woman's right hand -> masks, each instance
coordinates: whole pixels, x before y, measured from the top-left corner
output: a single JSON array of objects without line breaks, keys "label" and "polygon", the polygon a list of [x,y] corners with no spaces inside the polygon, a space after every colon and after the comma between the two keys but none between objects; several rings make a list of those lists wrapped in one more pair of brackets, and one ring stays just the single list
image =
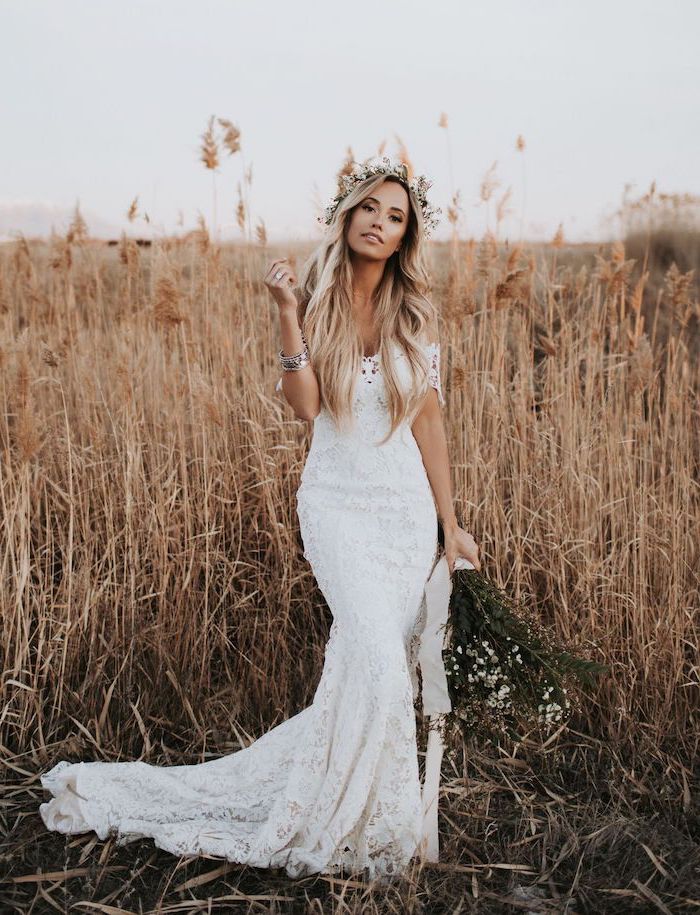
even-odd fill
[{"label": "woman's right hand", "polygon": [[272,262],[264,278],[264,282],[280,309],[297,309],[298,303],[292,287],[296,284],[297,279],[287,258],[278,258]]}]

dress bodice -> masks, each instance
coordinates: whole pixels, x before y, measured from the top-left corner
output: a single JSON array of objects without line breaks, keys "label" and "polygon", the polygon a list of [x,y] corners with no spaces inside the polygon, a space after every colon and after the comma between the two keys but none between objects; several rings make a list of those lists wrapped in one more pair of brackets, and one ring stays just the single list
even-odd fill
[{"label": "dress bodice", "polygon": [[[386,409],[386,395],[381,365],[381,355],[378,353],[370,356],[363,356],[354,393],[354,406],[358,407],[373,403],[378,409]],[[444,406],[445,402],[441,386],[440,373],[440,342],[431,342],[421,345],[428,362],[428,384],[436,389],[440,406]],[[395,343],[390,348],[397,365],[400,381],[408,385],[410,381],[410,367],[404,351]],[[282,375],[275,386],[276,393],[282,391]]]},{"label": "dress bodice", "polygon": [[[366,385],[376,385],[371,394],[381,404],[386,407],[384,382],[381,367],[381,355],[378,353],[371,356],[363,356],[359,379]],[[444,399],[441,387],[440,376],[440,343],[423,343],[422,348],[428,363],[428,384],[436,389],[440,406],[444,406]],[[393,357],[397,362],[397,366],[400,382],[407,387],[410,382],[410,369],[407,357],[402,349],[394,343],[391,348],[393,353]],[[365,391],[363,385],[358,385],[355,391],[355,402],[366,399],[363,395]]]},{"label": "dress bodice", "polygon": [[[427,488],[421,452],[414,436],[410,417],[405,417],[390,437],[379,446],[390,431],[391,421],[380,355],[364,356],[354,387],[351,422],[342,430],[338,428],[331,414],[323,405],[314,420],[311,443],[301,481],[322,480],[329,490],[340,485],[344,492],[355,490],[360,498],[365,498],[369,488],[380,486],[387,492],[393,492],[396,486],[410,487],[412,480],[421,493]],[[440,405],[444,404],[439,377],[439,344],[424,344],[429,368],[427,381],[437,389]],[[397,360],[396,368],[399,384],[407,390],[411,380],[411,372],[407,357],[397,345],[392,348],[392,357]]]}]

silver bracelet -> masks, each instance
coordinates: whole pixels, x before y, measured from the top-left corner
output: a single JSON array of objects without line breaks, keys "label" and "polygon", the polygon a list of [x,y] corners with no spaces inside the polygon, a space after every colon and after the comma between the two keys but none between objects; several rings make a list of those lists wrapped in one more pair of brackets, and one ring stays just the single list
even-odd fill
[{"label": "silver bracelet", "polygon": [[285,356],[282,350],[279,351],[279,360],[280,364],[285,371],[294,371],[299,370],[310,363],[308,350],[305,346],[304,350],[298,354]]},{"label": "silver bracelet", "polygon": [[306,366],[310,361],[308,347],[303,332],[301,332],[303,344],[303,348],[300,353],[289,355],[284,355],[283,350],[280,350],[278,356],[280,364],[285,371],[296,371]]}]

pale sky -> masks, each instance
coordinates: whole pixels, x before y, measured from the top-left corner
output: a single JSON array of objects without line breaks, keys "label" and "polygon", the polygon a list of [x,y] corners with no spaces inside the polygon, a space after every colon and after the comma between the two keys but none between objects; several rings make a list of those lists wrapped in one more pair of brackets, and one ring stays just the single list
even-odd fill
[{"label": "pale sky", "polygon": [[[696,0],[585,0],[356,0],[352,3],[320,0],[0,0],[0,61],[2,136],[0,147],[0,213],[19,213],[29,207],[71,209],[78,199],[89,226],[128,227],[124,214],[135,195],[159,232],[176,231],[179,210],[190,228],[200,213],[212,220],[212,176],[199,160],[200,137],[211,114],[230,119],[240,128],[244,159],[225,156],[216,178],[218,221],[224,237],[241,237],[235,224],[236,185],[252,165],[252,221],[264,220],[270,240],[318,238],[313,199],[325,203],[335,191],[335,175],[350,145],[357,161],[376,154],[382,140],[387,154],[397,154],[397,136],[405,143],[417,173],[434,180],[429,199],[445,212],[434,239],[449,237],[446,210],[453,190],[460,189],[464,213],[461,234],[481,236],[496,210],[479,203],[479,184],[495,161],[496,199],[510,187],[512,213],[501,225],[500,238],[531,238],[551,238],[560,222],[569,241],[610,238],[617,229],[604,219],[619,206],[626,183],[638,197],[656,180],[658,192],[700,194],[700,5]],[[437,126],[442,111],[448,115],[448,131]],[[518,134],[526,141],[525,153],[515,151]]]}]

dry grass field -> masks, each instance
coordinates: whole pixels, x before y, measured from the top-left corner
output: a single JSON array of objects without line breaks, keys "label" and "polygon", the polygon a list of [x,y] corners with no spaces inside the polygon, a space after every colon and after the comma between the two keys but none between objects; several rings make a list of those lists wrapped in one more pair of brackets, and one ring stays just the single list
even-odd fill
[{"label": "dry grass field", "polygon": [[17,241],[0,247],[0,386],[2,630],[0,907],[7,912],[627,912],[688,912],[700,908],[697,774],[700,490],[697,233],[691,237],[693,263],[642,233],[626,244],[506,246],[491,237],[430,246],[433,294],[441,312],[442,370],[456,503],[481,547],[484,572],[534,608],[566,638],[595,646],[593,656],[612,667],[572,720],[548,737],[530,733],[519,746],[466,742],[445,756],[440,810],[441,860],[380,891],[359,879],[322,876],[292,882],[282,874],[204,858],[176,859],[144,840],[122,847],[91,834],[67,837],[43,829],[39,774],[60,758],[192,763],[232,752],[310,703],[321,669],[330,615],[302,556],[294,499],[312,429],[274,391],[279,343],[276,309],[262,283],[264,263],[283,253],[300,264],[308,249],[213,244],[205,229],[143,247],[125,239],[110,247],[77,227],[49,241]]}]

